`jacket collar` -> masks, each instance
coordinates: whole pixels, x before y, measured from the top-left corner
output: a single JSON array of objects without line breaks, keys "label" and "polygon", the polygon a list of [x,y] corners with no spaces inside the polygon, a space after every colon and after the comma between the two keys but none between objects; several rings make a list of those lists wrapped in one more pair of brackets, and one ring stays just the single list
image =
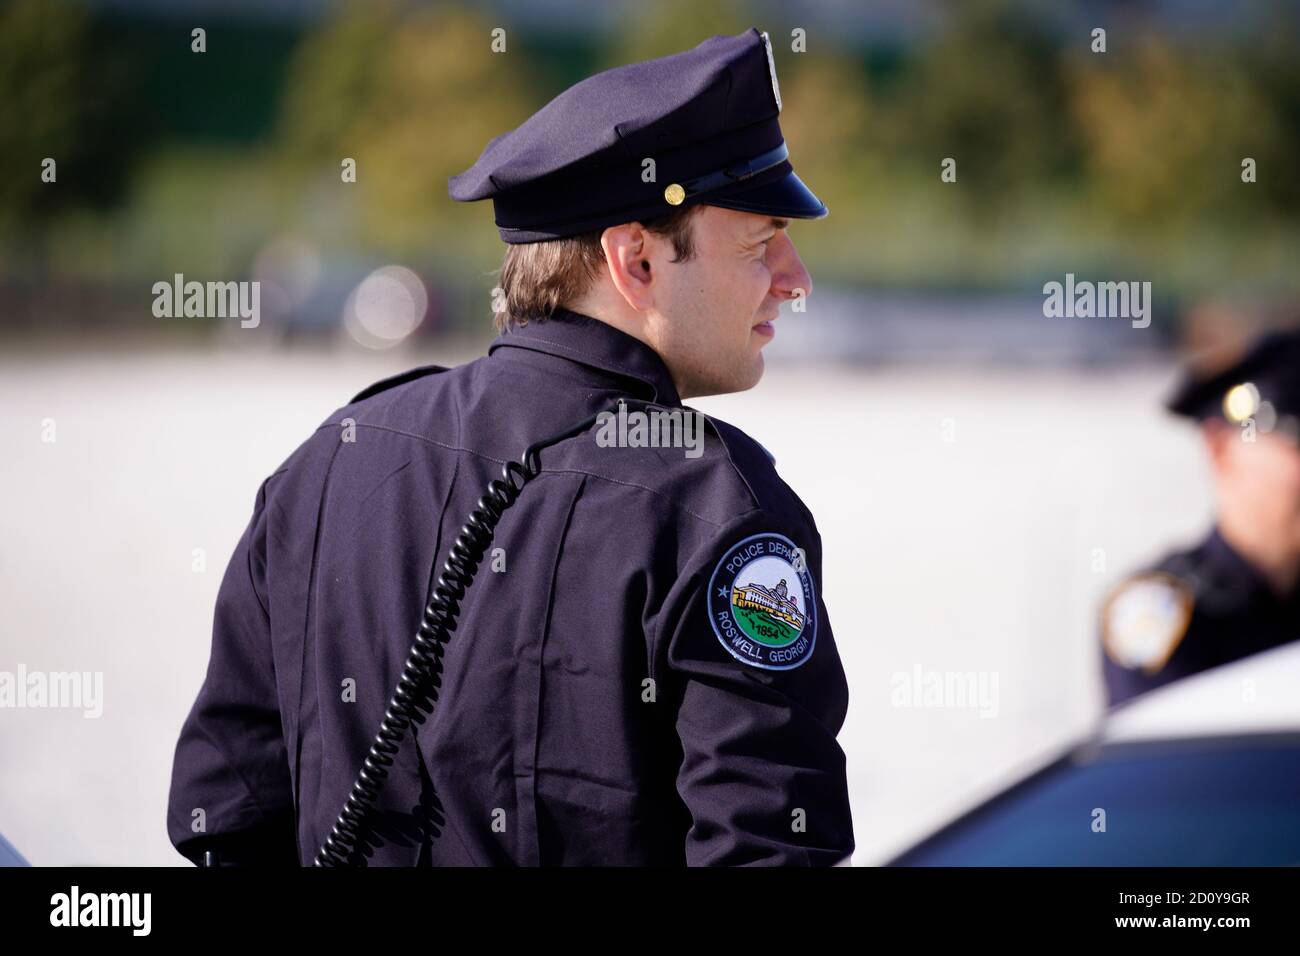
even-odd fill
[{"label": "jacket collar", "polygon": [[1263,574],[1229,544],[1216,524],[1203,548],[1204,560],[1213,579],[1219,584],[1234,593],[1246,596],[1253,600],[1268,599],[1284,602],[1288,599],[1286,595],[1277,595]]},{"label": "jacket collar", "polygon": [[680,406],[681,401],[666,365],[651,347],[638,339],[598,319],[560,307],[546,320],[512,328],[499,335],[488,348],[488,355],[502,347],[518,347],[560,357],[585,366],[605,372],[627,381],[639,392],[661,405]]}]

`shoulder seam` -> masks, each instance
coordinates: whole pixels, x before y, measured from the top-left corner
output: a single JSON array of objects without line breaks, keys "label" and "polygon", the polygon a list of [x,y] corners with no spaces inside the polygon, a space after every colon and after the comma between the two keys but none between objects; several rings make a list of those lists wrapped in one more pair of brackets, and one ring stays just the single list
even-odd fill
[{"label": "shoulder seam", "polygon": [[[759,500],[750,483],[736,462],[726,438],[723,436],[722,429],[718,424],[740,431],[725,421],[717,420],[710,416],[695,409],[689,409],[695,413],[703,415],[714,427],[732,469],[743,485],[749,495],[752,506],[751,510],[760,508]],[[769,457],[774,463],[774,458]]]},{"label": "shoulder seam", "polygon": [[352,405],[403,384],[414,381],[432,374],[448,371],[446,367],[431,364],[413,368],[382,379],[366,387],[356,394],[347,404]]},{"label": "shoulder seam", "polygon": [[254,543],[251,537],[251,533],[270,503],[269,486],[273,480],[288,470],[289,465],[283,465],[264,479],[255,498],[255,514],[249,526],[250,536],[246,565],[250,584],[268,625],[270,625],[270,615],[268,606],[257,587],[257,583],[252,567],[252,547]]},{"label": "shoulder seam", "polygon": [[[676,509],[714,528],[722,527],[734,518],[729,518],[725,521],[716,521],[690,509],[654,488],[584,469],[570,468],[544,468],[541,474],[575,474],[588,476],[623,486],[637,488],[661,499]],[[355,427],[368,428],[400,435],[430,444],[447,450],[466,453],[486,461],[504,465],[506,461],[470,448],[445,442],[412,432],[390,426],[361,422],[357,422]],[[339,426],[337,422],[327,422],[317,427],[316,432]]]}]

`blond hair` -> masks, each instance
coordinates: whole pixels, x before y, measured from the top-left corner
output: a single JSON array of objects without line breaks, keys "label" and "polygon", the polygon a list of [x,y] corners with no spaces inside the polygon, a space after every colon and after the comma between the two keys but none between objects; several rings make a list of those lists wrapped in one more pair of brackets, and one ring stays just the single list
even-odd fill
[{"label": "blond hair", "polygon": [[[555,312],[582,297],[605,264],[605,256],[601,244],[602,228],[570,237],[537,242],[508,245],[500,269],[501,309],[495,313],[494,323],[498,332],[533,321],[543,321]],[[673,211],[663,216],[639,221],[647,230],[667,238],[672,244],[677,262],[692,259],[696,253],[691,219],[702,206],[694,204]]]}]

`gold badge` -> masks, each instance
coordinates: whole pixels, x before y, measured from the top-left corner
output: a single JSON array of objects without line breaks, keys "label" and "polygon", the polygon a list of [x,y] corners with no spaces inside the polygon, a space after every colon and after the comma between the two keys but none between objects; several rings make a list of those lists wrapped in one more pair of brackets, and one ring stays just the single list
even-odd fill
[{"label": "gold badge", "polygon": [[1253,383],[1245,382],[1236,385],[1227,391],[1223,400],[1223,409],[1225,417],[1235,424],[1240,424],[1253,416],[1260,409],[1261,403],[1259,390]]},{"label": "gold badge", "polygon": [[674,183],[664,189],[664,199],[671,205],[679,205],[684,201],[685,195],[685,190],[681,185]]}]

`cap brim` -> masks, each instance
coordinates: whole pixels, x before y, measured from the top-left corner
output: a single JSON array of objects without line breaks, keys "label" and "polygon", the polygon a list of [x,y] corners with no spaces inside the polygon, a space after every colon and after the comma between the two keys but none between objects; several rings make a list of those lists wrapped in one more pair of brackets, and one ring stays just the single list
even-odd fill
[{"label": "cap brim", "polygon": [[748,212],[797,219],[818,219],[826,216],[829,210],[791,169],[786,175],[778,179],[732,192],[720,197],[704,195],[699,198],[701,203]]}]

